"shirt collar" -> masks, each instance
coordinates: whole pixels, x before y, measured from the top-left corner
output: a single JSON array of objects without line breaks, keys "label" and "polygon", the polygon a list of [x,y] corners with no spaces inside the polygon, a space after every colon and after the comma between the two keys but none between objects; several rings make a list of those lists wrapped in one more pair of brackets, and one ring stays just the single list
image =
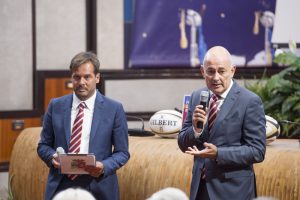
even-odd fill
[{"label": "shirt collar", "polygon": [[94,108],[95,101],[96,97],[96,89],[94,93],[90,98],[89,98],[85,101],[81,101],[76,95],[74,91],[73,94],[73,99],[72,108],[75,109],[78,107],[81,102],[84,102],[86,104],[86,108],[90,110],[93,110]]}]

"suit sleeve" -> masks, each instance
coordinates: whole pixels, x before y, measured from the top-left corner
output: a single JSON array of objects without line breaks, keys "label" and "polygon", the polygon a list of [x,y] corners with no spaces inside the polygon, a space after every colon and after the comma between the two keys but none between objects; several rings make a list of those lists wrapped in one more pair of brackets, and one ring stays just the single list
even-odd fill
[{"label": "suit sleeve", "polygon": [[49,105],[48,109],[43,119],[43,126],[42,131],[40,136],[40,140],[38,144],[37,151],[38,154],[41,159],[46,163],[48,167],[52,167],[52,157],[55,152],[54,148],[53,150],[54,142],[54,133],[52,123],[52,117],[53,101],[51,101]]},{"label": "suit sleeve", "polygon": [[241,146],[218,147],[218,152],[217,161],[218,165],[226,166],[230,165],[231,166],[241,166],[250,165],[254,163],[262,162],[264,159],[266,148],[266,133],[265,135],[266,128],[265,126],[266,122],[265,115],[263,107],[261,100],[258,96],[254,96],[254,98],[250,99],[248,104],[246,108],[245,115],[243,121],[241,133],[242,137],[241,138]]},{"label": "suit sleeve", "polygon": [[197,104],[196,99],[195,101],[196,92],[193,92],[191,96],[191,98],[189,104],[188,112],[182,128],[178,136],[178,145],[182,152],[185,152],[189,146],[190,147],[191,147],[195,145],[199,148],[201,149],[200,145],[201,146],[204,140],[205,131],[206,132],[204,128],[203,132],[199,138],[195,138],[192,122],[192,118],[195,107]]},{"label": "suit sleeve", "polygon": [[128,160],[129,160],[130,156],[128,149],[128,130],[126,116],[122,105],[120,104],[117,109],[115,117],[114,122],[112,137],[114,147],[113,148],[113,152],[111,156],[102,161],[102,162],[104,166],[104,172],[103,176],[105,177],[114,173],[118,169],[124,165],[125,165]]}]

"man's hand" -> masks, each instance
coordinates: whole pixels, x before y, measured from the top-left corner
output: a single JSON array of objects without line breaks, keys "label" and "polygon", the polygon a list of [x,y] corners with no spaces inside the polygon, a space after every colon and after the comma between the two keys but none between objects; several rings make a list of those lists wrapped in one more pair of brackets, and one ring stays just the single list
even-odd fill
[{"label": "man's hand", "polygon": [[97,178],[98,177],[103,174],[104,170],[104,166],[102,162],[96,161],[96,165],[94,166],[85,166],[85,171],[89,172],[90,175]]},{"label": "man's hand", "polygon": [[198,149],[196,146],[193,146],[193,149],[192,147],[188,147],[188,150],[184,152],[191,155],[198,156],[202,158],[206,158],[215,159],[217,158],[217,151],[218,151],[216,146],[211,143],[206,143],[205,141],[204,145],[206,148],[200,151]]},{"label": "man's hand", "polygon": [[207,119],[206,118],[206,111],[204,111],[204,109],[202,105],[197,105],[195,108],[194,113],[193,111],[192,121],[194,129],[197,132],[201,132],[202,129],[197,128],[197,122],[199,122],[199,121],[203,123],[204,124],[205,124]]},{"label": "man's hand", "polygon": [[61,166],[59,160],[58,159],[58,155],[56,152],[52,157],[52,163],[55,168],[60,169]]}]

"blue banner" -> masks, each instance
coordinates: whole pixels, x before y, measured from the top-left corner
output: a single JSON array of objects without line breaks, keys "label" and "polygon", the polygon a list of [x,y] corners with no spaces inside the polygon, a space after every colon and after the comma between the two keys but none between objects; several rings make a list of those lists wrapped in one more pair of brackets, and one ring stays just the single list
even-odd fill
[{"label": "blue banner", "polygon": [[208,49],[214,46],[219,45],[223,46],[228,49],[233,56],[233,63],[239,66],[263,66],[272,64],[272,49],[270,44],[275,16],[275,6],[276,0],[135,0],[135,12],[133,28],[130,61],[130,67],[135,68],[144,67],[196,67],[202,64],[205,53]]}]

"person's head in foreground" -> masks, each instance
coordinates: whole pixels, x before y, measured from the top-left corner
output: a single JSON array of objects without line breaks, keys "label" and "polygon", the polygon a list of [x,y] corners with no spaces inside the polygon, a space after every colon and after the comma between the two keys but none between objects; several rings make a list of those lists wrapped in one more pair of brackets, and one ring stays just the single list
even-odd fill
[{"label": "person's head in foreground", "polygon": [[176,188],[175,188],[170,187],[163,189],[156,192],[150,197],[146,200],[188,200],[188,198],[186,194],[181,190]]},{"label": "person's head in foreground", "polygon": [[64,190],[60,192],[54,196],[53,200],[97,200],[93,197],[94,196],[87,191],[79,188],[70,188],[65,190]]}]

